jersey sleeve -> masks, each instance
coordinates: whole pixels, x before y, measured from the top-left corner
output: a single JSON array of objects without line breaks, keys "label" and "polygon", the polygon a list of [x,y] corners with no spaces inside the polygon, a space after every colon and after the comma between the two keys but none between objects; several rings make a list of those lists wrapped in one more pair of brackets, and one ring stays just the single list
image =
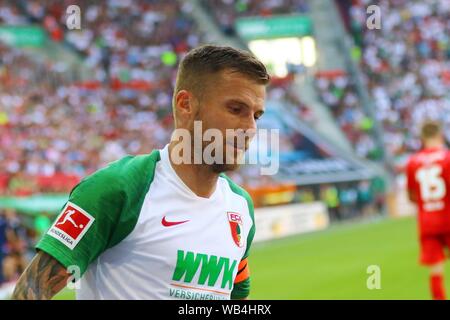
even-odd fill
[{"label": "jersey sleeve", "polygon": [[122,190],[119,180],[109,166],[87,177],[72,190],[67,202],[49,230],[41,239],[36,246],[37,250],[41,250],[52,256],[66,267],[73,266],[78,266],[82,276],[89,264],[101,254],[107,247],[118,221],[125,202],[125,194]]},{"label": "jersey sleeve", "polygon": [[410,192],[415,192],[415,188],[414,171],[413,163],[412,159],[410,159],[407,164],[406,167],[406,172],[407,186],[407,190]]},{"label": "jersey sleeve", "polygon": [[247,201],[249,209],[249,213],[252,221],[252,226],[247,237],[247,244],[245,252],[241,261],[238,267],[238,272],[235,279],[233,289],[231,295],[231,299],[243,299],[249,296],[250,290],[250,272],[248,262],[248,258],[250,253],[250,249],[252,244],[256,229],[254,215],[254,208],[252,200],[249,194],[245,191],[244,195]]},{"label": "jersey sleeve", "polygon": [[248,263],[248,259],[246,258],[242,260],[241,261],[238,268],[238,272],[237,274],[234,282],[234,286],[231,295],[231,299],[242,299],[247,298],[250,292],[250,273]]},{"label": "jersey sleeve", "polygon": [[450,150],[447,150],[446,154],[446,158],[444,166],[444,170],[443,177],[447,184],[447,186],[450,185]]}]

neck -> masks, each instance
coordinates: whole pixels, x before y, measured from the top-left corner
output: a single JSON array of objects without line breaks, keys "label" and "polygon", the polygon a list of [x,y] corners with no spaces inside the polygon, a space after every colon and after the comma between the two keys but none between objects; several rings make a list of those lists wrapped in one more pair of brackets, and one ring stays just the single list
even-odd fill
[{"label": "neck", "polygon": [[440,140],[430,140],[425,142],[425,148],[430,149],[438,148],[442,148],[444,147],[444,143]]},{"label": "neck", "polygon": [[176,164],[172,161],[171,157],[172,151],[177,142],[172,140],[169,145],[168,150],[170,163],[176,173],[189,189],[194,192],[197,196],[201,197],[208,198],[214,193],[216,186],[219,174],[212,171],[210,167],[206,164],[202,164],[186,163]]}]

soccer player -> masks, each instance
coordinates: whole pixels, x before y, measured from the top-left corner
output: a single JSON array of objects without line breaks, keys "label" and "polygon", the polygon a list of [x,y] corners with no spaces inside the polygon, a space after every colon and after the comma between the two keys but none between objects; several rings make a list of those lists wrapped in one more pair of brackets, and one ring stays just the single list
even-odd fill
[{"label": "soccer player", "polygon": [[[223,172],[239,168],[237,162],[223,161],[193,163],[189,161],[179,161],[178,154],[191,159],[200,152],[190,140],[188,150],[179,148],[182,141],[173,138],[164,148],[144,155],[127,156],[110,164],[84,179],[71,191],[69,199],[54,223],[36,246],[38,252],[19,280],[13,294],[14,299],[50,299],[69,282],[81,275],[76,299],[243,299],[248,296],[250,287],[248,257],[255,230],[252,201],[248,193],[229,179]],[[245,144],[228,143],[227,129],[250,131],[256,129],[256,121],[264,112],[265,88],[270,79],[265,66],[249,52],[228,47],[205,45],[190,51],[180,63],[173,98],[173,108],[176,132],[183,129],[196,138],[194,130],[196,121],[201,121],[202,130],[215,129],[223,133],[223,141],[218,141],[224,152],[222,160],[241,157],[248,147],[250,137],[245,138]],[[202,141],[200,153],[207,144]]]},{"label": "soccer player", "polygon": [[416,203],[418,207],[418,227],[421,251],[420,262],[430,268],[430,288],[433,299],[445,299],[445,289],[443,283],[445,254],[444,249],[450,247],[450,155],[445,146],[445,140],[439,122],[427,121],[421,127],[421,137],[423,144],[423,149],[409,159],[407,166],[407,183],[410,200]]}]

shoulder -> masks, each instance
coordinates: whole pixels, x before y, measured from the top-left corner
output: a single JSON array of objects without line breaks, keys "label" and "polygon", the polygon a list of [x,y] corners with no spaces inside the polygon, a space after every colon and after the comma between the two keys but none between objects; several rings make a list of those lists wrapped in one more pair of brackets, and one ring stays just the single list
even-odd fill
[{"label": "shoulder", "polygon": [[83,179],[74,189],[79,191],[95,189],[97,194],[100,193],[113,196],[119,193],[127,194],[140,192],[145,185],[153,180],[155,166],[160,159],[159,150],[153,150],[150,154],[140,155],[129,155],[112,162]]},{"label": "shoulder", "polygon": [[413,169],[417,162],[417,159],[420,153],[415,153],[411,155],[410,155],[408,159],[407,158],[406,166],[405,166],[407,170],[409,170]]},{"label": "shoulder", "polygon": [[92,230],[97,230],[97,234],[107,234],[107,246],[110,247],[118,243],[128,235],[133,229],[138,218],[145,195],[153,180],[156,165],[160,158],[159,150],[154,150],[151,154],[132,156],[127,156],[113,162],[83,179],[72,191],[69,197],[69,201],[81,208],[95,218],[95,223]]},{"label": "shoulder", "polygon": [[219,175],[222,178],[226,181],[231,191],[236,194],[244,198],[246,201],[249,208],[250,215],[251,215],[253,220],[253,215],[254,207],[252,199],[248,192],[242,187],[237,184],[229,177],[225,174],[223,173]]},{"label": "shoulder", "polygon": [[444,151],[445,157],[447,161],[450,161],[450,149],[445,149]]},{"label": "shoulder", "polygon": [[109,163],[106,167],[102,168],[90,176],[93,177],[99,177],[107,179],[115,178],[116,179],[124,179],[137,178],[148,173],[148,170],[155,166],[160,159],[159,150],[153,150],[150,154],[140,155],[128,155],[118,160]]}]

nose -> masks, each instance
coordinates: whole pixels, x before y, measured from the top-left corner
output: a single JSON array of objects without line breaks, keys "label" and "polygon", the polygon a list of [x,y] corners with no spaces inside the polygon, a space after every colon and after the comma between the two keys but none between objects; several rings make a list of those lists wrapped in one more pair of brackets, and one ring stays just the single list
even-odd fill
[{"label": "nose", "polygon": [[253,129],[251,130],[256,130],[257,128],[257,124],[255,119],[253,115],[251,115],[247,118],[246,119],[246,123],[244,125],[243,129],[246,130]]},{"label": "nose", "polygon": [[256,121],[253,115],[247,118],[246,117],[245,123],[242,124],[241,128],[245,133],[245,134],[249,139],[250,140],[253,138],[256,133],[257,125]]}]

